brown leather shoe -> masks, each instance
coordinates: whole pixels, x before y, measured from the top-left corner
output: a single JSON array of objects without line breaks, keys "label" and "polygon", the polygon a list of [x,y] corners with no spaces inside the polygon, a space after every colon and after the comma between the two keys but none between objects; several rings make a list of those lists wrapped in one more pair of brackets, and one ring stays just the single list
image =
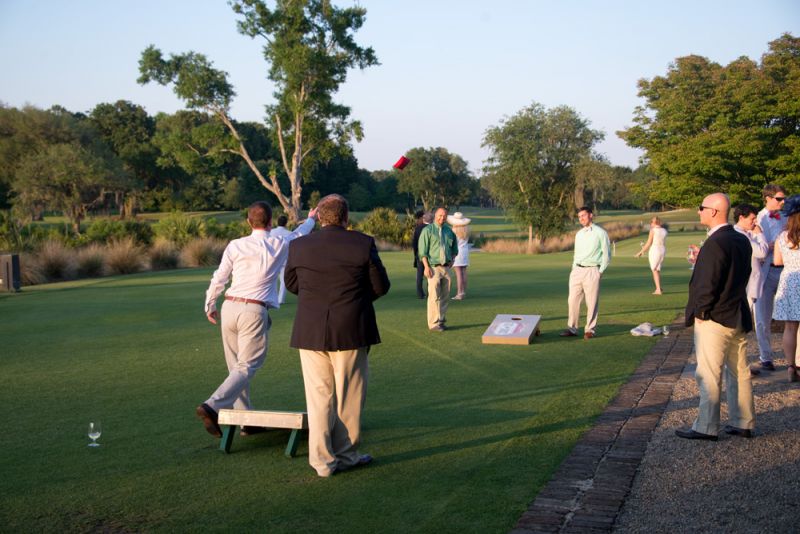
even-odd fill
[{"label": "brown leather shoe", "polygon": [[571,329],[566,329],[559,334],[560,337],[577,337],[577,333],[570,330]]},{"label": "brown leather shoe", "polygon": [[202,421],[207,432],[213,436],[217,437],[221,437],[222,434],[221,429],[218,423],[218,413],[206,404],[204,403],[196,408],[196,414]]},{"label": "brown leather shoe", "polygon": [[587,340],[596,337],[595,333],[593,332],[586,332],[584,335],[584,339]]}]

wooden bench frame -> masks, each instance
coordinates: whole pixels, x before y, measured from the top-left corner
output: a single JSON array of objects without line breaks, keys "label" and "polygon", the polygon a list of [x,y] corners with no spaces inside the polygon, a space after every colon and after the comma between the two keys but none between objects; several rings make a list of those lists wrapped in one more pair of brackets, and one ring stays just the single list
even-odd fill
[{"label": "wooden bench frame", "polygon": [[220,449],[226,453],[229,453],[238,426],[246,426],[270,428],[292,429],[285,452],[285,456],[294,458],[299,441],[300,431],[308,429],[308,421],[307,412],[287,412],[244,410],[222,409],[218,415],[218,423],[223,431],[220,443]]}]

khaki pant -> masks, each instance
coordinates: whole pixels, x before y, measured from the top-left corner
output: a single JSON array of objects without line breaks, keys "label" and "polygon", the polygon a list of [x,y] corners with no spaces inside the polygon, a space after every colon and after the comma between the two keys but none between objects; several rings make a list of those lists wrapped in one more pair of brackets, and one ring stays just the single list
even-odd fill
[{"label": "khaki pant", "polygon": [[698,416],[692,427],[696,431],[704,434],[718,435],[720,423],[720,402],[723,368],[725,376],[729,424],[735,427],[745,429],[753,429],[755,425],[755,411],[750,372],[746,359],[746,337],[741,328],[729,328],[713,321],[709,320],[694,323],[694,340],[697,362],[695,377],[699,388],[700,396]]},{"label": "khaki pant", "polygon": [[323,477],[330,476],[338,468],[345,469],[357,464],[360,457],[358,449],[360,443],[361,415],[365,401],[368,381],[368,346],[354,350],[338,351],[323,351],[299,350],[304,382],[309,424],[309,464]]},{"label": "khaki pant", "polygon": [[449,301],[450,287],[451,283],[449,275],[449,270],[443,266],[439,265],[432,267],[433,276],[428,279],[427,321],[429,329],[438,326],[444,326],[446,320],[445,316]]},{"label": "khaki pant", "polygon": [[573,266],[569,280],[568,313],[568,329],[574,333],[578,331],[581,301],[585,299],[587,309],[585,333],[594,333],[598,316],[599,289],[601,276],[597,267],[583,267]]},{"label": "khaki pant", "polygon": [[268,334],[271,322],[266,307],[257,304],[237,302],[225,300],[221,310],[221,329],[224,352],[229,375],[205,403],[216,411],[229,408],[242,409],[250,409],[249,390],[249,383],[255,373],[263,364],[266,358],[268,345]]}]

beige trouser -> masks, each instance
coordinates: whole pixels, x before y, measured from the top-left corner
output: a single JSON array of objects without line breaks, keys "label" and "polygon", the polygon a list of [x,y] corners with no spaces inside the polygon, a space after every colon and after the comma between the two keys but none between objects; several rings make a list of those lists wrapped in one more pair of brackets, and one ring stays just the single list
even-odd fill
[{"label": "beige trouser", "polygon": [[336,469],[345,469],[356,464],[360,456],[358,450],[360,442],[361,414],[365,402],[368,379],[368,346],[353,350],[339,351],[323,351],[299,350],[304,381],[309,427],[309,464],[323,477],[331,476]]},{"label": "beige trouser", "polygon": [[568,329],[573,332],[577,332],[580,314],[580,303],[585,297],[587,312],[584,333],[594,333],[598,316],[598,308],[600,277],[599,267],[583,267],[573,266],[570,274],[569,283],[568,310]]},{"label": "beige trouser", "polygon": [[719,431],[720,415],[720,402],[723,368],[725,376],[729,424],[740,429],[753,429],[755,425],[755,410],[749,369],[746,359],[746,337],[741,328],[729,328],[710,320],[700,322],[694,321],[694,340],[697,362],[695,377],[699,388],[700,396],[698,416],[692,427],[696,431],[704,434],[717,435]]},{"label": "beige trouser", "polygon": [[428,281],[427,320],[429,329],[438,326],[444,326],[446,321],[445,316],[448,305],[451,286],[449,274],[449,270],[443,266],[440,265],[432,267],[433,275]]},{"label": "beige trouser", "polygon": [[266,358],[268,345],[268,334],[271,322],[266,307],[257,304],[237,302],[225,300],[221,312],[221,329],[224,352],[229,375],[205,403],[217,412],[222,408],[250,409],[249,390],[249,382],[258,369],[262,366]]}]

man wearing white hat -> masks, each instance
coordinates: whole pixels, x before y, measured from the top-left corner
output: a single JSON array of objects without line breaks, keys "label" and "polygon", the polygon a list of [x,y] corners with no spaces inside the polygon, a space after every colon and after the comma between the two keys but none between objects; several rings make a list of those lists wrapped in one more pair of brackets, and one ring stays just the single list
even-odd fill
[{"label": "man wearing white hat", "polygon": [[448,212],[447,208],[441,207],[434,211],[434,222],[426,226],[421,233],[418,247],[419,257],[424,265],[424,273],[428,281],[427,320],[429,330],[438,332],[445,331],[445,315],[449,301],[450,285],[449,270],[458,251],[457,239],[453,231],[446,223]]}]

